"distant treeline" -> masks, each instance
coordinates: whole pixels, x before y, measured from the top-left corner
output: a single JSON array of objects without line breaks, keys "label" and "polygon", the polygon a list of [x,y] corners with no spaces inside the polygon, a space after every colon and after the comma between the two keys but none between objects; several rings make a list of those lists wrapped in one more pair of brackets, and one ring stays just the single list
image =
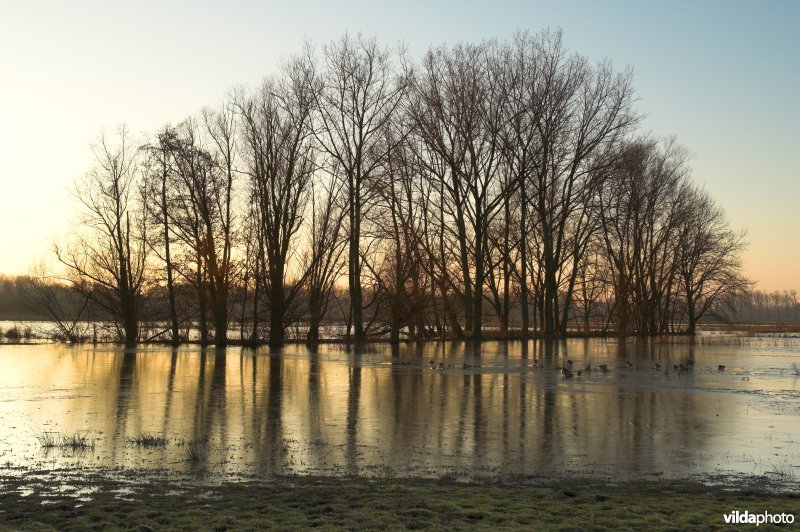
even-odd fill
[{"label": "distant treeline", "polygon": [[281,345],[289,328],[301,324],[308,342],[317,342],[325,319],[342,322],[345,337],[358,342],[369,337],[401,338],[565,336],[575,330],[644,335],[695,331],[697,321],[722,312],[724,302],[750,288],[740,269],[744,234],[731,229],[720,206],[690,179],[687,152],[673,140],[657,140],[639,131],[631,71],[616,71],[609,60],[595,64],[565,49],[559,33],[517,34],[513,38],[430,48],[418,61],[373,39],[348,35],[316,49],[309,45],[253,90],[236,89],[219,105],[135,143],[123,127],[114,138],[104,137],[95,148],[96,164],[75,188],[82,205],[74,232],[55,247],[78,309],[103,313],[119,325],[120,336],[130,345],[139,339],[142,321],[165,320],[170,341],[180,342],[182,324],[195,323],[202,342],[226,345],[230,325],[237,321],[250,341]]},{"label": "distant treeline", "polygon": [[797,296],[797,292],[793,290],[775,291],[770,292],[754,290],[737,294],[727,300],[727,307],[722,313],[721,317],[730,321],[748,323],[800,323],[800,301]]},{"label": "distant treeline", "polygon": [[[72,288],[59,281],[42,282],[36,278],[26,275],[14,277],[0,274],[0,321],[54,321],[53,302],[57,301],[63,310],[62,316],[69,316],[84,320],[94,319],[100,321],[113,320],[113,316],[76,295]],[[774,291],[748,290],[727,296],[718,307],[718,311],[708,315],[708,323],[743,324],[800,324],[800,301],[795,290]],[[587,319],[587,315],[577,308],[570,314],[570,331],[585,333],[609,333],[615,330],[603,328],[613,317],[610,305],[596,302],[596,312]],[[233,288],[231,323],[237,328],[238,338],[247,338],[252,324],[248,315],[251,309],[245,305],[247,300],[245,287],[238,285]],[[142,306],[147,320],[158,323],[166,323],[168,319],[163,288],[154,285],[153,290],[142,297]],[[198,327],[193,319],[197,315],[189,309],[194,303],[194,289],[190,286],[178,286],[176,289],[181,314],[190,318],[180,324],[181,338],[188,338],[188,329]],[[325,326],[339,326],[346,322],[347,292],[345,287],[339,287],[335,296],[343,301],[328,313]],[[489,313],[486,320],[495,330],[499,324],[497,316]],[[511,320],[518,323],[521,315],[519,307],[515,307],[511,313]],[[148,329],[150,333],[158,333],[158,327],[151,325]],[[54,331],[58,337],[59,331],[57,327]]]}]

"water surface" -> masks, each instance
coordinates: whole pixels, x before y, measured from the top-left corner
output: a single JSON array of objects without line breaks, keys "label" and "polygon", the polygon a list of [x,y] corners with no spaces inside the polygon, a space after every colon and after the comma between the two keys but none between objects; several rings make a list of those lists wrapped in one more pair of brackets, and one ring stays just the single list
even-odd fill
[{"label": "water surface", "polygon": [[[298,345],[277,350],[148,347],[135,350],[50,345],[0,346],[0,468],[6,472],[110,470],[184,474],[201,470],[218,478],[296,474],[451,477],[460,478],[571,475],[607,478],[683,478],[721,474],[767,475],[793,480],[800,471],[800,379],[788,368],[800,359],[800,340],[788,338],[736,338],[715,336],[697,340],[571,340],[564,342],[512,342],[407,344],[398,348],[373,344],[360,352],[337,345],[321,346],[316,353]],[[43,434],[84,434],[95,446],[90,450],[43,449],[37,437]],[[167,438],[166,447],[144,448],[131,442],[145,432]],[[574,372],[590,362],[594,370],[566,380],[558,369],[570,360]],[[687,360],[696,361],[689,371],[663,371]],[[200,461],[188,460],[189,448],[199,451]],[[444,362],[444,369],[431,369],[430,361]],[[609,366],[607,374],[596,369],[602,364]]]}]

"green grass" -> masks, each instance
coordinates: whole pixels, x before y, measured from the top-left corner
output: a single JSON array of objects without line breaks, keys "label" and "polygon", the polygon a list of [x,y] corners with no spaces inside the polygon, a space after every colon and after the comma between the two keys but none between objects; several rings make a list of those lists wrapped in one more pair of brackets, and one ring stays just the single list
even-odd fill
[{"label": "green grass", "polygon": [[[23,479],[2,479],[0,494],[0,530],[33,529],[70,529],[74,530],[129,529],[304,529],[315,527],[338,529],[541,529],[550,530],[573,529],[653,530],[722,527],[724,514],[736,509],[753,512],[792,513],[800,519],[800,498],[747,489],[733,491],[701,485],[667,481],[632,483],[616,486],[593,483],[570,483],[566,485],[530,486],[491,484],[464,484],[438,481],[341,479],[294,477],[268,481],[233,483],[211,486],[142,482],[129,494],[130,484],[107,480],[87,480],[83,487],[97,488],[91,499],[78,501],[64,495],[51,495],[42,487],[25,496],[20,493],[31,486]],[[778,529],[762,525],[759,529]]]}]

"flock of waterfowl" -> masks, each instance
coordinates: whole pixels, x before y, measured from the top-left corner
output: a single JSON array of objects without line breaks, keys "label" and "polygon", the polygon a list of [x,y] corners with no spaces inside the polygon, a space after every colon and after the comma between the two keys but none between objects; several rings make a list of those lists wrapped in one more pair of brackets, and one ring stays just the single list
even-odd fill
[{"label": "flock of waterfowl", "polygon": [[[652,368],[659,371],[663,368],[665,376],[672,372],[680,374],[691,371],[694,367],[695,361],[692,359],[687,359],[677,364],[667,364],[663,365],[657,362],[653,364]],[[585,373],[589,373],[593,370],[591,361],[588,362],[583,369],[574,370],[574,361],[567,359],[566,363],[555,367],[555,369],[559,370],[564,378],[570,379],[574,376],[580,377]],[[453,364],[447,365],[442,361],[438,361],[432,359],[428,362],[431,370],[443,370],[449,368],[456,368]],[[604,364],[597,365],[597,370],[604,374],[610,371],[608,364]],[[531,367],[535,369],[544,369],[544,364],[540,365],[539,360],[535,358]],[[636,366],[630,361],[626,360],[625,365],[619,369],[635,369]],[[470,365],[466,363],[457,367],[460,369],[479,368],[479,365]],[[726,370],[726,365],[718,365],[717,370],[721,372]],[[400,365],[411,365],[411,362],[401,361]]]},{"label": "flock of waterfowl", "polygon": [[[556,367],[561,373],[564,378],[571,378],[574,376],[581,377],[584,372],[588,373],[592,371],[592,366],[591,361],[587,363],[584,369],[574,370],[574,362],[568,359],[564,365]],[[694,367],[695,361],[692,359],[687,359],[682,362],[677,364],[664,364],[664,375],[668,375],[671,371],[679,374],[691,371]],[[597,367],[601,373],[609,373],[609,368],[607,364],[601,364]],[[635,369],[636,366],[630,361],[626,360],[622,369]],[[652,367],[656,370],[662,370],[662,364],[655,362]],[[532,368],[544,368],[538,364],[538,360],[534,359]],[[721,372],[725,371],[726,365],[718,365],[717,370]]]}]

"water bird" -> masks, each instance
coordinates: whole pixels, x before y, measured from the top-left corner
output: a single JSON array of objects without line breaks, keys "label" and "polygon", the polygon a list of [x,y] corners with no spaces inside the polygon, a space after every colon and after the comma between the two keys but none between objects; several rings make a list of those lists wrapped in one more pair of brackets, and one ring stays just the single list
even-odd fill
[{"label": "water bird", "polygon": [[654,366],[655,369],[660,369],[661,367],[662,366],[658,363],[655,363]]},{"label": "water bird", "polygon": [[718,365],[718,371],[723,371],[727,368],[726,367],[725,365]]},{"label": "water bird", "polygon": [[679,370],[679,366],[677,364],[673,364],[673,369],[674,371],[678,371]]},{"label": "water bird", "polygon": [[431,369],[434,369],[436,364],[435,361],[436,360],[430,360],[429,364]]},{"label": "water bird", "polygon": [[577,370],[576,374],[577,374],[578,377],[581,377],[583,372],[582,370]]},{"label": "water bird", "polygon": [[445,366],[444,362],[440,362],[438,365],[438,369],[441,370],[442,370],[446,367]]},{"label": "water bird", "polygon": [[634,366],[630,361],[626,361],[626,363],[629,368],[633,368]]},{"label": "water bird", "polygon": [[608,368],[607,364],[602,364],[599,366],[600,370],[604,373],[606,373],[608,372]]},{"label": "water bird", "polygon": [[567,360],[567,363],[569,367],[572,367],[573,365],[573,361],[571,360]]},{"label": "water bird", "polygon": [[571,371],[567,368],[565,367],[561,369],[562,374],[564,378],[570,378],[573,376]]}]

